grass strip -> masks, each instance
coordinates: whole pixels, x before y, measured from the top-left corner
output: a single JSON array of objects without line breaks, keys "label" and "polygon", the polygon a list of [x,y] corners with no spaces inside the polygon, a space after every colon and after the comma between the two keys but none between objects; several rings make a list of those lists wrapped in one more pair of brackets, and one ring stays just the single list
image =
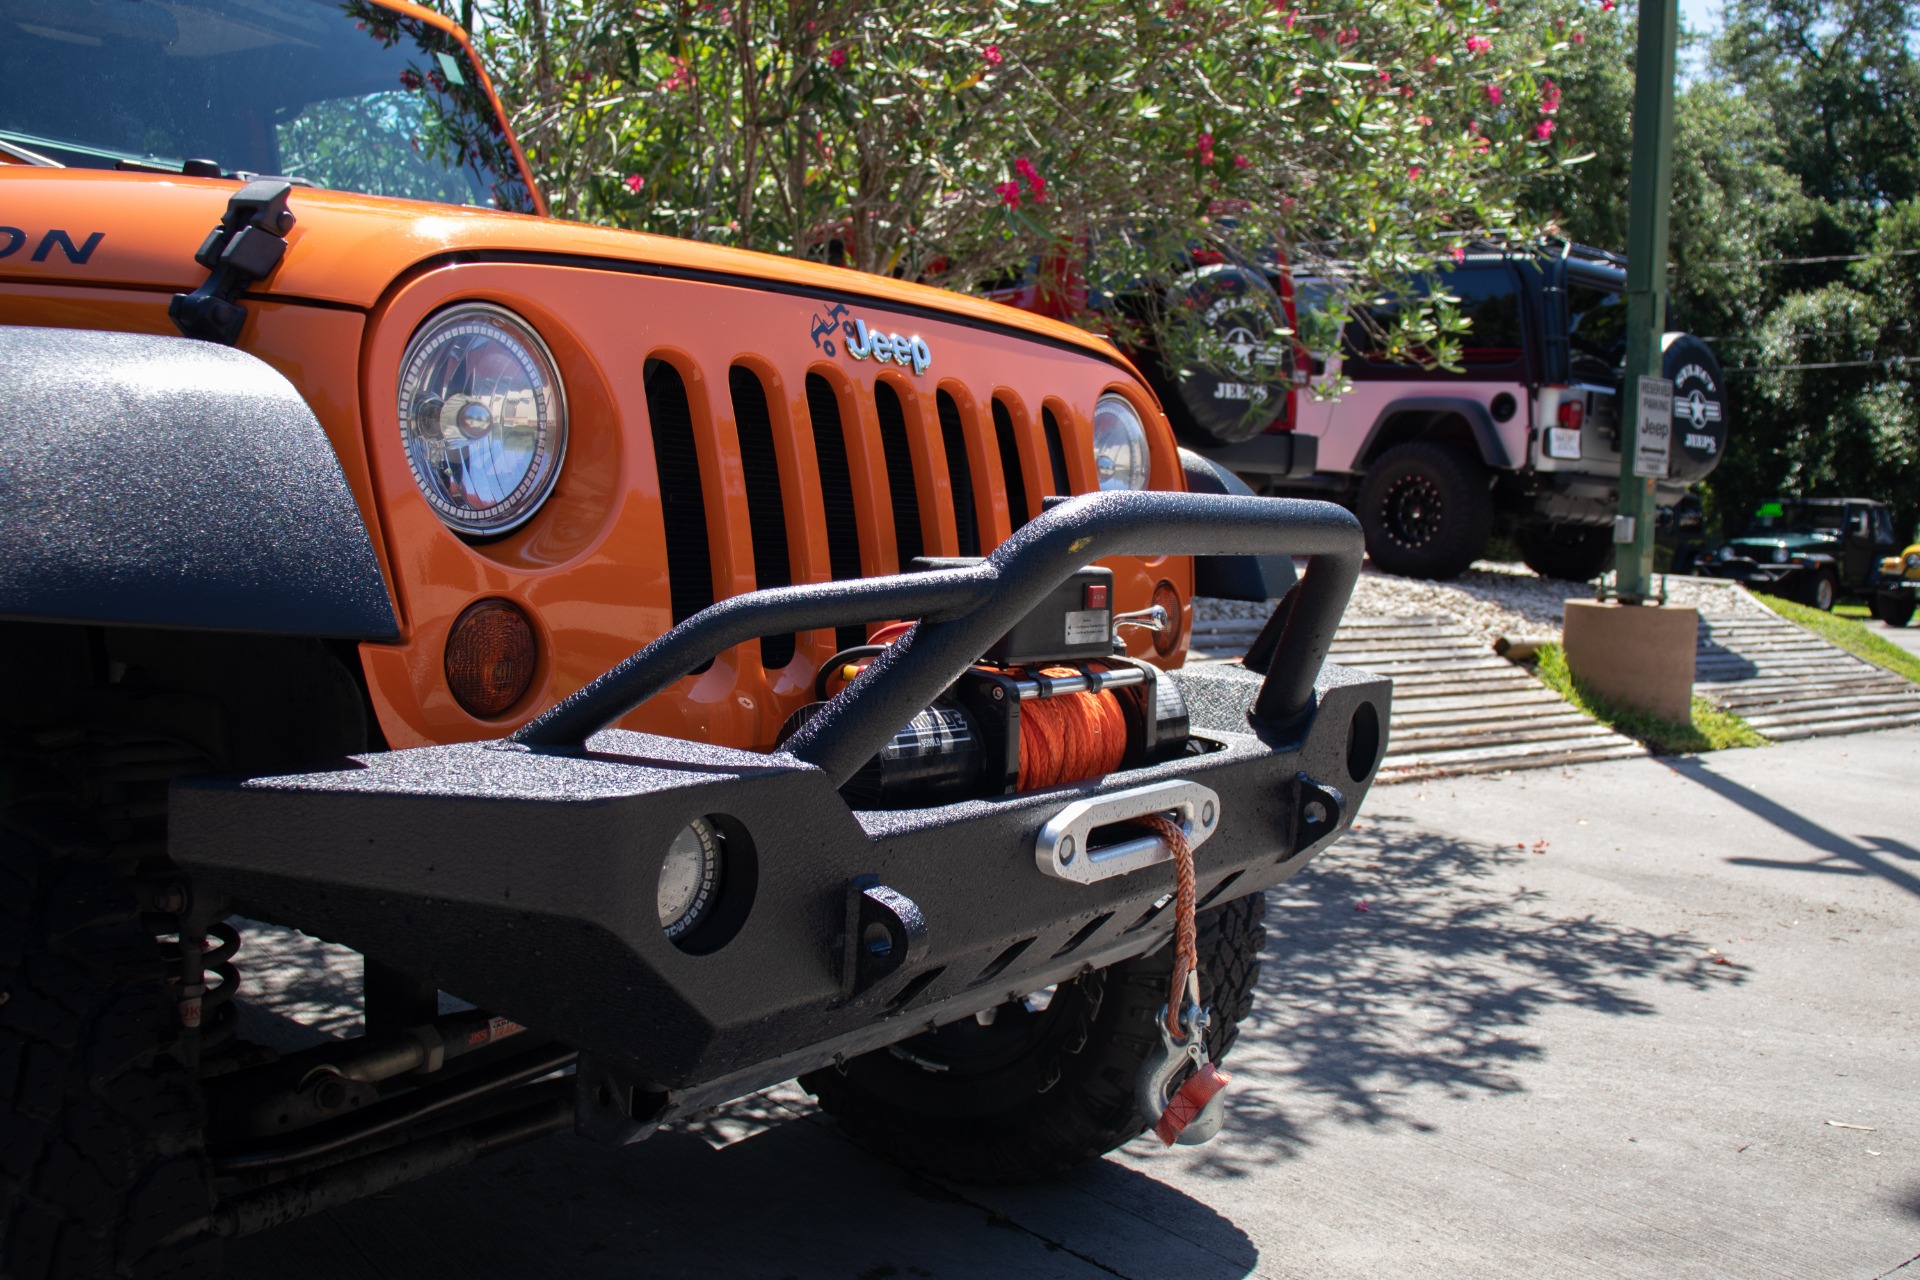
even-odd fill
[{"label": "grass strip", "polygon": [[1693,696],[1691,723],[1668,720],[1639,709],[1623,706],[1599,693],[1570,672],[1562,646],[1554,643],[1540,645],[1533,664],[1534,674],[1576,708],[1615,731],[1639,741],[1656,755],[1689,754],[1729,748],[1768,745],[1768,740],[1740,717],[1715,707],[1702,696]]},{"label": "grass strip", "polygon": [[1865,623],[1834,615],[1807,605],[1757,593],[1755,598],[1786,619],[1860,658],[1920,684],[1920,659],[1870,631]]}]

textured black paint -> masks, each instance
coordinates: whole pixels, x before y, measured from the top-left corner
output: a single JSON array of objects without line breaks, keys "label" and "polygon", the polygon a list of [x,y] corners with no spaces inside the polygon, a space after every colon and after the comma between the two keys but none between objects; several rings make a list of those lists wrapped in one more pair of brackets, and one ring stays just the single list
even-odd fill
[{"label": "textured black paint", "polygon": [[[180,782],[173,791],[171,854],[207,886],[232,891],[238,908],[333,938],[587,1051],[619,1059],[676,1091],[676,1108],[745,1092],[845,1055],[866,1050],[1160,944],[1172,922],[1164,912],[1140,923],[1174,881],[1167,864],[1088,886],[1051,879],[1035,869],[1034,842],[1043,824],[1072,800],[1177,777],[1205,784],[1221,795],[1221,828],[1197,853],[1203,895],[1232,878],[1222,901],[1288,878],[1350,823],[1371,779],[1348,778],[1347,732],[1361,701],[1386,721],[1387,681],[1329,666],[1317,681],[1316,712],[1280,731],[1250,725],[1261,677],[1226,667],[1174,673],[1217,749],[1079,785],[911,811],[851,812],[824,772],[792,760],[611,729],[596,736],[585,753],[549,754],[509,744],[465,744],[362,756],[328,773],[245,780]],[[726,946],[691,955],[667,940],[656,918],[655,887],[668,843],[686,821],[719,814],[752,841],[758,867],[751,908]],[[849,886],[866,874],[914,902],[927,922],[926,953],[846,1000],[842,972]],[[1342,812],[1311,844],[1298,848],[1300,773],[1342,792]],[[993,972],[993,963],[1024,941],[1015,962]]]},{"label": "textured black paint", "polygon": [[363,520],[321,425],[289,381],[256,357],[209,343],[169,337],[0,326],[0,617],[372,639],[395,638],[397,621]]}]

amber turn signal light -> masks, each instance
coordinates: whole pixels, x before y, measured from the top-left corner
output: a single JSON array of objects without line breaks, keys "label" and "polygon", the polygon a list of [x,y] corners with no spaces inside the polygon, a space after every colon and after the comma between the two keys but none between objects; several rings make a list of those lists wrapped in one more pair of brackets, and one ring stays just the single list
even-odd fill
[{"label": "amber turn signal light", "polygon": [[532,626],[520,608],[504,600],[483,600],[468,607],[456,620],[448,636],[445,657],[446,683],[463,709],[477,718],[500,717],[523,698],[532,682],[536,668],[537,648]]},{"label": "amber turn signal light", "polygon": [[1170,655],[1178,648],[1184,636],[1185,624],[1182,599],[1178,590],[1172,583],[1162,580],[1154,589],[1151,603],[1166,610],[1171,623],[1164,629],[1153,633],[1152,643],[1155,651],[1162,656]]}]

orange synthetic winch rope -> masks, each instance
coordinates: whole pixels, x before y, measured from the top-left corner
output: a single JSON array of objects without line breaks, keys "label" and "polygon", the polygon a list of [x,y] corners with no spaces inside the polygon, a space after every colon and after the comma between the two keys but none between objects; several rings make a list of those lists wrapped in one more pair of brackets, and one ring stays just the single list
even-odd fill
[{"label": "orange synthetic winch rope", "polygon": [[1187,1033],[1180,1020],[1183,1007],[1188,1004],[1199,1006],[1197,954],[1196,893],[1194,857],[1184,829],[1179,823],[1161,813],[1134,818],[1135,824],[1146,827],[1166,841],[1174,855],[1176,879],[1175,908],[1175,960],[1166,1012],[1168,1030],[1178,1039],[1184,1039]]},{"label": "orange synthetic winch rope", "polygon": [[[1104,775],[1120,768],[1126,749],[1127,729],[1124,714],[1116,698],[1109,692],[1081,692],[1023,702],[1020,709],[1020,728],[1018,790],[1025,791]],[[1082,673],[1068,667],[1045,667],[1037,674],[1054,678],[1075,676]]]}]

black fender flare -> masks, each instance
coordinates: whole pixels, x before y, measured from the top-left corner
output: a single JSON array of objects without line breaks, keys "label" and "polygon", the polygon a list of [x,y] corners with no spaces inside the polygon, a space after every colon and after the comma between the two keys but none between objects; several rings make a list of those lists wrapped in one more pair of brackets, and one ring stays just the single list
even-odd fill
[{"label": "black fender flare", "polygon": [[292,383],[266,363],[241,351],[186,338],[0,325],[0,618],[381,640],[398,637],[397,615],[365,522],[324,430]]},{"label": "black fender flare", "polygon": [[[1284,596],[1299,579],[1291,557],[1276,555],[1232,555],[1195,557],[1195,595],[1225,599],[1263,602]],[[1184,446],[1178,450],[1188,492],[1194,493],[1254,496],[1253,489],[1224,466]]]},{"label": "black fender flare", "polygon": [[1387,422],[1393,417],[1406,413],[1445,414],[1459,416],[1467,423],[1485,464],[1493,470],[1511,470],[1514,465],[1486,406],[1476,400],[1460,397],[1439,397],[1423,396],[1396,400],[1382,410],[1370,428],[1356,457],[1366,459]]}]

